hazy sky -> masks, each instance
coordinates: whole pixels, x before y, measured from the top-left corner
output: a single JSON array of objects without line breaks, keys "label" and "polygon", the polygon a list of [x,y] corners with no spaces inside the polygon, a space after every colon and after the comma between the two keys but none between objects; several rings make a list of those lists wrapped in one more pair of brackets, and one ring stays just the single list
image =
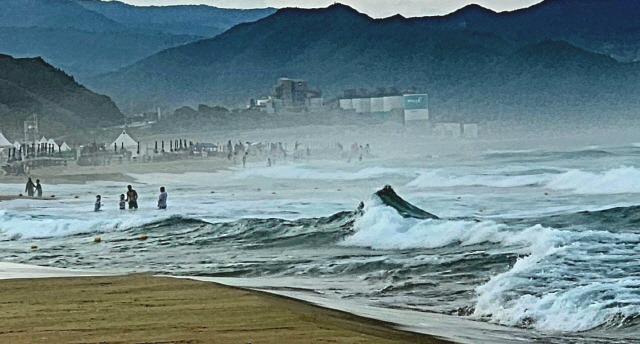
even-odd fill
[{"label": "hazy sky", "polygon": [[[498,11],[512,10],[530,6],[542,0],[478,0],[474,1],[466,0],[343,0],[338,2],[346,4],[373,17],[385,17],[399,13],[408,17],[446,14],[471,3],[476,3],[488,8]],[[325,7],[337,1],[334,0],[119,0],[124,2],[136,5],[165,5],[188,4],[205,4],[220,7],[232,8],[283,7]]]}]

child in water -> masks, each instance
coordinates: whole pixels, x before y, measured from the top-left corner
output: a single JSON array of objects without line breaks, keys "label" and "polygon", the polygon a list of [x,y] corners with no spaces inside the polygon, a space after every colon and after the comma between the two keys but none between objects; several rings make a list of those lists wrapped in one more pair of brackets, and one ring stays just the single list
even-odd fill
[{"label": "child in water", "polygon": [[125,199],[125,195],[123,194],[120,195],[119,208],[121,210],[125,210],[126,203]]},{"label": "child in water", "polygon": [[101,205],[102,207],[101,200],[101,196],[99,195],[97,195],[96,198],[94,210],[96,212],[100,211]]}]

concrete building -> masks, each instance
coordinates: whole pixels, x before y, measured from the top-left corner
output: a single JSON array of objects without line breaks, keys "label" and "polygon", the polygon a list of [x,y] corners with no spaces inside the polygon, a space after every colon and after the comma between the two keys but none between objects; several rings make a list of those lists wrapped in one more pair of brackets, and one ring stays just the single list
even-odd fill
[{"label": "concrete building", "polygon": [[265,103],[264,107],[266,108],[267,113],[298,112],[302,112],[317,111],[321,110],[324,104],[321,91],[309,88],[308,83],[303,80],[297,80],[285,78],[280,78],[274,87],[269,98]]},{"label": "concrete building", "polygon": [[433,134],[436,136],[452,138],[460,138],[462,134],[462,124],[454,122],[449,123],[446,122],[442,123],[434,123],[432,129]]}]

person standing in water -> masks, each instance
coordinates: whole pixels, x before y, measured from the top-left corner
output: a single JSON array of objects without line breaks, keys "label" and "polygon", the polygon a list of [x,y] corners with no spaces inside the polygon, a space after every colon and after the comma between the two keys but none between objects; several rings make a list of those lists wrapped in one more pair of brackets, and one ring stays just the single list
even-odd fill
[{"label": "person standing in water", "polygon": [[30,177],[29,179],[28,177],[28,181],[26,184],[25,191],[29,197],[33,197],[35,192],[35,185]]},{"label": "person standing in water", "polygon": [[94,207],[94,211],[96,212],[100,211],[100,209],[102,205],[101,200],[101,196],[99,195],[97,195]]},{"label": "person standing in water", "polygon": [[120,195],[119,205],[119,209],[121,210],[125,210],[126,203],[125,199],[125,195],[123,194]]},{"label": "person standing in water", "polygon": [[160,187],[160,193],[158,201],[158,205],[157,205],[159,209],[166,209],[167,207],[167,198],[168,196],[164,186],[162,187]]},{"label": "person standing in water", "polygon": [[132,188],[132,185],[127,185],[128,190],[126,194],[127,196],[127,200],[129,207],[129,209],[138,209],[137,198],[138,200],[138,195],[136,191]]},{"label": "person standing in water", "polygon": [[43,193],[42,186],[39,179],[36,179],[36,183],[35,188],[37,195],[38,198],[42,198]]}]

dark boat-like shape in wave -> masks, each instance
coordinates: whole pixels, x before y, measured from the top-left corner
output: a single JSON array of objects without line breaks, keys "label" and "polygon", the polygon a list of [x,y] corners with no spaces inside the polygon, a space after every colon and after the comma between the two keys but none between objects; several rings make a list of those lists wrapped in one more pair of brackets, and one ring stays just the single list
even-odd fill
[{"label": "dark boat-like shape in wave", "polygon": [[394,190],[390,185],[386,185],[385,187],[379,190],[375,193],[380,199],[384,204],[395,209],[400,215],[406,218],[427,219],[439,219],[439,217],[423,210],[413,205],[406,201],[396,194]]}]

